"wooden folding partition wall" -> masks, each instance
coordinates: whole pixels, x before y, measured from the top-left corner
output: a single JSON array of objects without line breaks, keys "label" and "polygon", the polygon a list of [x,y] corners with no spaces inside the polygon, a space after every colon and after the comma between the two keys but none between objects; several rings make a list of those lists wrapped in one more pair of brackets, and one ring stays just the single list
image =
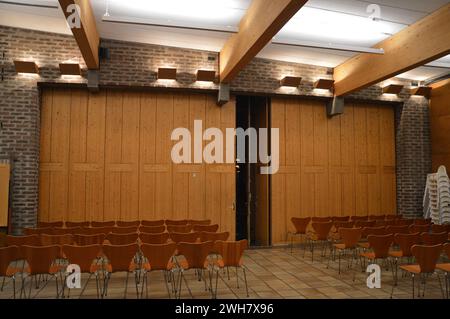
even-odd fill
[{"label": "wooden folding partition wall", "polygon": [[222,231],[230,231],[233,239],[235,230],[235,169],[234,164],[172,164],[171,149],[176,142],[171,141],[172,129],[179,127],[193,128],[194,120],[203,120],[203,127],[231,128],[235,128],[235,102],[231,101],[222,107],[215,105],[215,95],[139,92],[104,90],[95,95],[80,89],[44,89],[42,95],[40,176],[39,195],[39,221],[67,220],[71,221],[100,220],[173,219],[211,219],[213,223],[218,223]]},{"label": "wooden folding partition wall", "polygon": [[353,103],[346,103],[344,115],[327,118],[323,102],[293,99],[272,99],[271,118],[271,127],[280,129],[280,171],[272,177],[271,211],[272,217],[272,240],[273,244],[285,242],[288,229],[292,229],[291,217],[384,214],[396,213],[395,137],[394,126],[394,112],[392,106],[385,106]]}]

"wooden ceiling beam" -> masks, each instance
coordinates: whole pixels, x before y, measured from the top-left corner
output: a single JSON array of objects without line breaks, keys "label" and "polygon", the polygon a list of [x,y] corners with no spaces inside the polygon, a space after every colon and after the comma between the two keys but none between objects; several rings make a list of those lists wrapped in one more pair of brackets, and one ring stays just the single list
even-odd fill
[{"label": "wooden ceiling beam", "polygon": [[346,95],[367,87],[430,62],[446,55],[450,53],[450,4],[447,4],[424,18],[413,24],[387,39],[375,45],[373,48],[380,48],[384,49],[384,55],[375,55],[362,53],[346,61],[334,69],[335,89],[335,96],[341,96]]}]

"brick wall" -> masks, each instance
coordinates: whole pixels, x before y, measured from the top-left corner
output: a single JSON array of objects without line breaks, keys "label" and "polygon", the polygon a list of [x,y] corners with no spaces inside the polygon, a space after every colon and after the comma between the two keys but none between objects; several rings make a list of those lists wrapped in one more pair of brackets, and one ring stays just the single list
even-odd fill
[{"label": "brick wall", "polygon": [[[18,232],[22,227],[36,224],[37,216],[39,141],[39,94],[36,82],[65,82],[86,83],[85,77],[62,77],[59,72],[58,63],[69,60],[77,61],[86,68],[73,37],[48,33],[0,26],[0,54],[4,53],[3,73],[4,79],[0,84],[0,157],[6,157],[13,154],[15,158],[15,184],[13,190],[13,207],[12,226]],[[213,69],[217,71],[217,53],[111,40],[102,40],[102,46],[110,48],[110,60],[101,61],[100,85],[122,85],[217,89],[217,84],[195,82],[196,69]],[[398,208],[400,213],[413,215],[421,212],[421,201],[426,175],[431,169],[431,158],[428,107],[428,101],[422,98],[410,97],[405,90],[397,97],[381,95],[381,86],[374,86],[352,95],[354,98],[403,102],[403,108],[397,108],[396,113]],[[230,85],[233,91],[278,94],[333,96],[330,92],[313,90],[312,85],[317,78],[332,78],[329,68],[255,58],[237,77]],[[31,59],[37,62],[40,68],[40,75],[19,75],[15,73],[12,61],[17,59]],[[159,66],[177,67],[178,71],[177,81],[162,81],[156,79],[156,71]],[[302,76],[303,80],[299,88],[285,88],[279,86],[279,80],[286,75]]]}]

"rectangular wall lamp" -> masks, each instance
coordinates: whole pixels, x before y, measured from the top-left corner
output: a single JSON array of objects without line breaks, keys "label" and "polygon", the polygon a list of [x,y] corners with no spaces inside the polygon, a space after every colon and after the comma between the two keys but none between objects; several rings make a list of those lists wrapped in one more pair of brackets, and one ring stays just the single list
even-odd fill
[{"label": "rectangular wall lamp", "polygon": [[158,68],[158,79],[176,80],[177,69],[175,68]]},{"label": "rectangular wall lamp", "polygon": [[60,71],[62,75],[81,75],[81,69],[79,64],[77,63],[60,63],[59,65]]},{"label": "rectangular wall lamp", "polygon": [[334,80],[326,79],[320,79],[315,82],[314,83],[313,87],[316,89],[321,89],[330,90],[333,88],[334,84]]},{"label": "rectangular wall lamp", "polygon": [[280,81],[280,85],[282,86],[293,87],[297,87],[300,85],[302,78],[300,77],[286,76]]},{"label": "rectangular wall lamp", "polygon": [[403,88],[403,85],[391,84],[382,88],[383,95],[384,94],[399,94]]},{"label": "rectangular wall lamp", "polygon": [[27,61],[20,61],[16,60],[15,62],[14,60],[15,69],[17,73],[30,73],[37,74],[39,73],[39,69],[35,62]]},{"label": "rectangular wall lamp", "polygon": [[201,81],[214,82],[216,77],[216,72],[213,70],[198,70],[197,73],[197,81]]},{"label": "rectangular wall lamp", "polygon": [[423,96],[429,99],[432,89],[431,87],[422,86],[418,86],[420,87],[412,88],[410,92],[412,94],[410,95]]}]

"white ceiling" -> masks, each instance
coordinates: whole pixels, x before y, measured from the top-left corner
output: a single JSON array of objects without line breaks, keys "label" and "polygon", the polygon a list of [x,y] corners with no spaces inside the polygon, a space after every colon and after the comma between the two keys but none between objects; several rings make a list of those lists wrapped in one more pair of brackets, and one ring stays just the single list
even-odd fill
[{"label": "white ceiling", "polygon": [[[99,31],[102,38],[122,40],[214,51],[219,51],[231,33],[221,31],[236,31],[241,18],[252,0],[91,0],[96,17]],[[310,0],[285,26],[275,37],[273,41],[289,43],[305,41],[326,44],[349,45],[368,48],[422,18],[450,1],[442,0]],[[13,0],[3,1],[44,6],[40,7],[7,4],[0,1],[0,24],[5,25],[66,34],[71,34],[56,0]],[[272,44],[268,44],[257,57],[332,67],[340,64],[357,53]],[[421,67],[401,75],[401,77],[417,80],[424,80],[449,72],[450,68],[434,67]],[[377,4],[380,9],[379,19],[375,21],[367,18],[372,12],[367,11],[370,4]],[[450,66],[450,55],[436,61],[439,66]],[[113,23],[101,19],[113,21],[131,21],[138,24]],[[177,28],[160,27],[155,25],[177,26]],[[109,17],[102,17],[108,11]],[[217,30],[208,31],[198,29]]]}]

